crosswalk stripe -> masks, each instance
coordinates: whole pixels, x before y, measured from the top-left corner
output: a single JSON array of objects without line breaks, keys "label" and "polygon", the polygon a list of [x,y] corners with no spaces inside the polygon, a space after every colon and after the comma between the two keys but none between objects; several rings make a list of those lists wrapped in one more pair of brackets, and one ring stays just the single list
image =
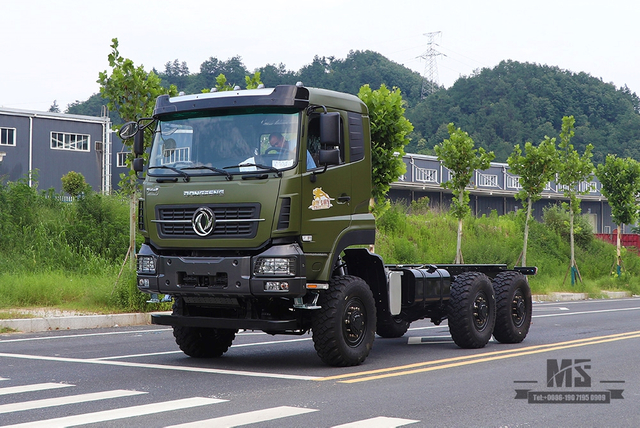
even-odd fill
[{"label": "crosswalk stripe", "polygon": [[215,399],[200,397],[194,397],[190,398],[182,399],[149,404],[89,413],[38,421],[6,426],[2,428],[57,428],[70,427],[79,425],[104,422],[127,418],[171,411],[209,405],[227,401],[228,400]]},{"label": "crosswalk stripe", "polygon": [[45,399],[35,400],[10,404],[0,405],[0,414],[51,407],[72,404],[115,398],[127,397],[136,395],[147,394],[147,392],[143,392],[124,390],[111,390],[113,391],[108,391],[60,397]]},{"label": "crosswalk stripe", "polygon": [[41,383],[39,384],[35,384],[19,386],[9,387],[0,388],[0,395],[5,395],[29,392],[41,391],[62,388],[75,386],[76,385],[57,383]]},{"label": "crosswalk stripe", "polygon": [[411,420],[399,418],[383,417],[377,417],[369,419],[354,422],[335,426],[331,428],[393,428],[415,423],[420,422],[419,420]]},{"label": "crosswalk stripe", "polygon": [[241,426],[261,422],[318,411],[317,409],[313,409],[285,406],[278,407],[232,415],[205,420],[171,426],[165,428],[184,428],[210,426],[218,428],[224,428]]}]

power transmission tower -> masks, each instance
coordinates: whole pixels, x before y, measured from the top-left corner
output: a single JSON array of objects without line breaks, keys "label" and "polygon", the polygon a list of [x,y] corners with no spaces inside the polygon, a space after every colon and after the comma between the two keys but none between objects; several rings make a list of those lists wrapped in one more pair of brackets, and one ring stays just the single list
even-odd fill
[{"label": "power transmission tower", "polygon": [[438,46],[434,41],[437,35],[441,37],[441,31],[437,31],[423,34],[428,38],[427,49],[419,58],[426,60],[425,69],[423,77],[421,93],[421,97],[424,98],[434,92],[438,87],[438,78],[437,57],[441,55],[446,56],[435,49],[434,45]]}]

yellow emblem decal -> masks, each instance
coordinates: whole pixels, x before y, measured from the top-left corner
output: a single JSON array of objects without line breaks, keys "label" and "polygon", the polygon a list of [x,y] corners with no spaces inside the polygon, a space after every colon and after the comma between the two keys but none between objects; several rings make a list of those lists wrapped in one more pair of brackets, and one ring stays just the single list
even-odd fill
[{"label": "yellow emblem decal", "polygon": [[309,207],[309,209],[314,210],[328,209],[332,207],[331,201],[335,199],[332,198],[325,192],[320,188],[316,188],[312,190],[314,195],[312,203]]}]

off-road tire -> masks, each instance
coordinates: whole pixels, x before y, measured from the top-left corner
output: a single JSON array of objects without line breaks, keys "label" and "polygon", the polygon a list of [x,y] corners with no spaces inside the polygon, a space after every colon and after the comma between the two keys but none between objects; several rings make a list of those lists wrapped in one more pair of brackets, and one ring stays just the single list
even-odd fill
[{"label": "off-road tire", "polygon": [[382,315],[379,313],[377,320],[376,328],[376,332],[380,337],[387,338],[398,338],[403,336],[407,331],[409,327],[410,323],[396,316],[393,316],[388,313]]},{"label": "off-road tire", "polygon": [[487,344],[491,337],[495,323],[496,315],[496,307],[493,287],[491,281],[485,274],[478,272],[464,272],[456,277],[451,286],[450,297],[447,314],[449,330],[453,340],[460,348],[482,348]]},{"label": "off-road tire", "polygon": [[530,327],[532,314],[532,303],[531,292],[526,277],[521,273],[514,271],[501,272],[493,281],[496,303],[496,322],[493,334],[496,340],[502,343],[521,343],[527,335]]},{"label": "off-road tire", "polygon": [[351,366],[361,364],[367,357],[372,347],[375,335],[376,315],[375,303],[372,292],[364,280],[358,277],[346,275],[334,278],[329,282],[329,288],[320,294],[318,303],[321,307],[314,316],[312,327],[314,345],[318,355],[324,363],[333,366]]},{"label": "off-road tire", "polygon": [[[186,355],[196,358],[208,358],[219,357],[226,352],[232,343],[238,330],[174,326],[173,333],[175,340],[179,347]],[[177,315],[184,315],[185,309],[182,299],[177,298],[173,305],[173,313]]]}]

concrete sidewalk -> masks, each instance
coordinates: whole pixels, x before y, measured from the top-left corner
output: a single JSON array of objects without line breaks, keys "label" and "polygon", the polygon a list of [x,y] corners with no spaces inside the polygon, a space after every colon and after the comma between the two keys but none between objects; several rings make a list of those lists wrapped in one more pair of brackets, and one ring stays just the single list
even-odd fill
[{"label": "concrete sidewalk", "polygon": [[[0,328],[6,328],[17,332],[28,333],[50,331],[120,327],[124,326],[151,325],[151,314],[160,312],[146,313],[133,313],[100,315],[96,314],[80,314],[72,312],[52,309],[29,310],[24,309],[13,311],[30,315],[30,318],[7,319],[0,319]],[[588,295],[584,293],[551,293],[547,295],[532,295],[533,302],[554,301],[575,301],[588,299]],[[633,297],[627,292],[617,292],[601,291],[604,299],[615,299]]]}]

